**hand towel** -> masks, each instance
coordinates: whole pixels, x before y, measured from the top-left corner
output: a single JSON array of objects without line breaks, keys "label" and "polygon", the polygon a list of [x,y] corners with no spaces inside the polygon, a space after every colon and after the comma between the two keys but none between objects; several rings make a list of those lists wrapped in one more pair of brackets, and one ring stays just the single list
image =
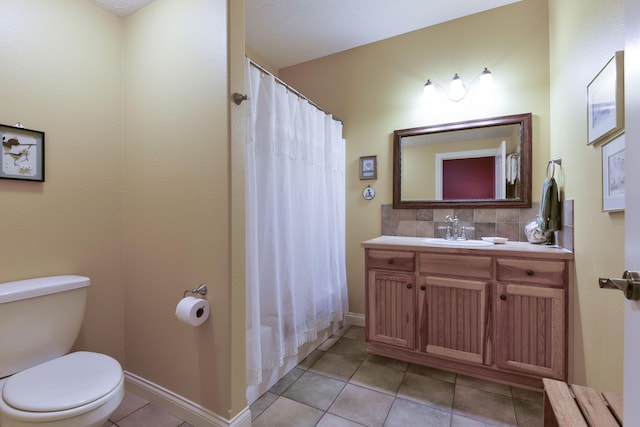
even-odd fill
[{"label": "hand towel", "polygon": [[560,229],[560,207],[557,183],[553,177],[551,177],[546,179],[543,185],[538,217],[538,226],[542,232],[552,231],[556,231]]}]

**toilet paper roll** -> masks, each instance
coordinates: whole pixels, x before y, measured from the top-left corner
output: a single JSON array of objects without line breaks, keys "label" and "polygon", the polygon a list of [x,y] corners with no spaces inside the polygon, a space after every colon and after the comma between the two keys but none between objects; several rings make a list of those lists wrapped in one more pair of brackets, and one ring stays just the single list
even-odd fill
[{"label": "toilet paper roll", "polygon": [[179,320],[193,326],[199,326],[208,318],[210,311],[210,307],[207,300],[190,296],[188,296],[180,300],[176,308],[176,315]]}]

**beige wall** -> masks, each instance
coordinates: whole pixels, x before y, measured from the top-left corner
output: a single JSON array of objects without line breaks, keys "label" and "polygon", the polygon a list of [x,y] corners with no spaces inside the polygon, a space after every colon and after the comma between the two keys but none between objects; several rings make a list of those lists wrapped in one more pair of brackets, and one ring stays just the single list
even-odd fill
[{"label": "beige wall", "polygon": [[[598,290],[598,276],[617,276],[624,270],[624,213],[601,213],[601,148],[586,146],[586,86],[613,53],[624,48],[624,0],[601,1],[550,0],[547,12],[547,2],[526,0],[515,4],[281,70],[280,77],[344,120],[348,165],[352,173],[347,176],[347,255],[350,310],[357,313],[364,313],[363,289],[364,277],[362,252],[358,242],[380,234],[380,204],[391,203],[391,141],[389,134],[394,129],[486,116],[530,112],[534,113],[533,198],[538,199],[549,157],[563,157],[560,180],[564,198],[575,200],[576,305],[573,318],[575,351],[571,362],[574,381],[603,389],[622,391],[623,301],[620,294]],[[419,104],[419,89],[428,77],[445,83],[454,71],[469,77],[484,65],[493,71],[498,93],[489,103],[475,103],[468,98],[457,104],[447,102],[429,110]],[[365,185],[357,179],[357,157],[378,154],[379,174],[373,185],[378,192],[372,202],[365,202],[360,195]]]},{"label": "beige wall", "polygon": [[[46,133],[46,183],[0,180],[2,235],[0,282],[36,276],[73,273],[88,275],[92,280],[84,326],[76,347],[113,355],[131,372],[177,393],[230,420],[244,407],[244,286],[242,150],[230,150],[228,86],[243,87],[242,71],[230,80],[228,69],[242,67],[244,48],[244,1],[233,0],[230,11],[227,0],[160,0],[123,20],[84,0],[17,0],[0,2],[0,124],[20,123]],[[178,322],[173,311],[184,290],[207,283],[212,310],[211,319],[197,329]],[[232,40],[227,36],[228,19],[233,20]],[[228,43],[235,53],[230,65]]]},{"label": "beige wall", "polygon": [[45,132],[46,181],[42,183],[23,181],[0,180],[0,222],[2,226],[2,243],[0,247],[0,282],[40,276],[63,274],[82,274],[91,278],[85,321],[77,347],[107,353],[124,363],[124,310],[122,256],[122,21],[87,1],[65,0],[54,1],[20,0],[0,1],[0,123],[12,125],[19,121],[29,128]]},{"label": "beige wall", "polygon": [[[548,43],[547,2],[536,0],[525,0],[518,3],[417,31],[281,70],[280,77],[344,121],[344,136],[347,142],[346,208],[347,212],[347,264],[350,311],[364,314],[364,258],[360,242],[378,236],[381,231],[381,205],[392,203],[392,130],[469,119],[532,112],[535,131],[533,137],[533,198],[539,198],[549,152]],[[444,100],[426,107],[422,96],[422,89],[427,77],[446,84],[456,72],[469,81],[486,66],[494,73],[495,91],[490,100],[482,99],[472,92],[459,104]],[[378,181],[360,181],[358,177],[358,158],[366,155],[378,155]],[[376,189],[376,197],[371,201],[364,200],[361,193],[369,183]]]},{"label": "beige wall", "polygon": [[[87,315],[77,347],[111,354],[124,363],[127,369],[190,399],[223,416],[231,417],[244,406],[244,305],[241,250],[231,238],[242,231],[232,215],[243,208],[237,178],[242,177],[241,152],[229,150],[228,70],[239,58],[227,59],[227,0],[158,1],[124,21],[87,2],[24,0],[0,3],[0,124],[19,122],[46,133],[47,182],[43,183],[0,180],[3,232],[1,282],[42,275],[77,273],[92,277]],[[519,3],[282,70],[280,76],[344,120],[347,143],[347,255],[351,312],[364,313],[364,266],[359,242],[380,234],[380,205],[391,202],[391,132],[395,129],[473,118],[525,112],[534,113],[534,199],[538,198],[548,156],[563,156],[565,198],[575,199],[577,285],[575,380],[604,389],[622,389],[622,301],[618,294],[596,290],[597,276],[619,274],[623,268],[624,215],[600,213],[600,175],[588,171],[600,170],[599,147],[586,147],[585,86],[614,50],[623,48],[622,1],[549,0],[551,45],[547,36],[547,2],[524,0]],[[470,96],[462,102],[426,107],[421,103],[421,88],[427,76],[445,83],[455,71],[469,80],[485,65],[495,73],[496,94],[489,103]],[[198,329],[175,322],[173,308],[184,290],[202,282],[209,284],[213,319]],[[357,168],[359,156],[378,154],[379,180],[359,182]],[[242,12],[233,0],[231,27],[243,28]],[[361,191],[370,182],[378,192],[372,202],[362,200]],[[233,53],[242,50],[231,39]]]},{"label": "beige wall", "polygon": [[[233,382],[244,383],[244,372],[232,371],[232,341],[230,169],[227,32],[227,2],[223,0],[158,0],[126,19],[125,56],[124,227],[124,258],[126,285],[126,362],[130,371],[179,394],[225,417],[232,417],[237,409],[245,406],[244,393],[229,393]],[[205,282],[209,289],[208,299],[211,304],[211,318],[197,329],[176,321],[174,310],[185,289],[196,287]],[[233,358],[244,360],[244,335],[235,336],[242,344]],[[242,310],[235,319],[242,327],[245,314]]]},{"label": "beige wall", "polygon": [[597,284],[598,277],[620,277],[624,269],[624,213],[601,213],[602,182],[601,177],[601,146],[587,146],[586,87],[615,51],[624,49],[624,0],[610,0],[603,2],[592,0],[550,0],[550,27],[551,113],[553,118],[551,130],[551,155],[563,158],[564,184],[564,197],[575,200],[575,248],[577,283],[576,291],[575,334],[574,381],[605,390],[622,391],[624,299],[620,293],[600,290]]}]

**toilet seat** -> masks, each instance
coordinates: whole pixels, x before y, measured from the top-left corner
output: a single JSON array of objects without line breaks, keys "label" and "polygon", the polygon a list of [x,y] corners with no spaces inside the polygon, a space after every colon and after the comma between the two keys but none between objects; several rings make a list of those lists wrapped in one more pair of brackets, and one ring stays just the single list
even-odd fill
[{"label": "toilet seat", "polygon": [[[80,352],[67,355],[36,366],[9,377],[0,387],[0,425],[12,425],[11,420],[28,425],[35,423],[44,423],[48,426],[57,427],[70,426],[69,420],[73,418],[84,420],[79,425],[101,425],[120,403],[124,396],[124,375],[118,362],[108,356],[90,352]],[[67,392],[62,390],[68,380],[76,385],[76,390],[69,390],[74,397],[62,396]],[[35,408],[53,407],[53,411],[38,411],[20,408],[13,405]],[[49,397],[42,397],[40,386],[47,391]],[[29,375],[24,375],[14,381],[14,377],[29,370]],[[39,400],[53,398],[51,402]],[[49,368],[39,368],[44,365]],[[34,372],[43,376],[31,374]]]},{"label": "toilet seat", "polygon": [[2,400],[10,406],[18,410],[30,412],[52,412],[63,411],[80,407],[88,404],[101,398],[117,387],[122,378],[122,369],[119,363],[112,358],[102,354],[87,352],[75,352],[49,361],[18,373],[9,378],[2,389]]}]

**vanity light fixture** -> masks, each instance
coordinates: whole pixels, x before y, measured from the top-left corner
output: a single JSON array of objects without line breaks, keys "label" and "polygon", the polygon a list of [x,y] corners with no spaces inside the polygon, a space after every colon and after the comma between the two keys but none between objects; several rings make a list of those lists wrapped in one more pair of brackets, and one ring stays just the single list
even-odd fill
[{"label": "vanity light fixture", "polygon": [[[456,72],[450,84],[449,90],[447,92],[449,99],[455,102],[458,102],[464,98],[468,92],[468,90],[461,77]],[[484,67],[483,71],[471,81],[470,86],[472,87],[476,85],[488,87],[492,84],[493,79],[491,71],[486,67]],[[424,95],[431,98],[437,89],[445,91],[443,87],[430,79],[428,79],[424,86]]]}]

